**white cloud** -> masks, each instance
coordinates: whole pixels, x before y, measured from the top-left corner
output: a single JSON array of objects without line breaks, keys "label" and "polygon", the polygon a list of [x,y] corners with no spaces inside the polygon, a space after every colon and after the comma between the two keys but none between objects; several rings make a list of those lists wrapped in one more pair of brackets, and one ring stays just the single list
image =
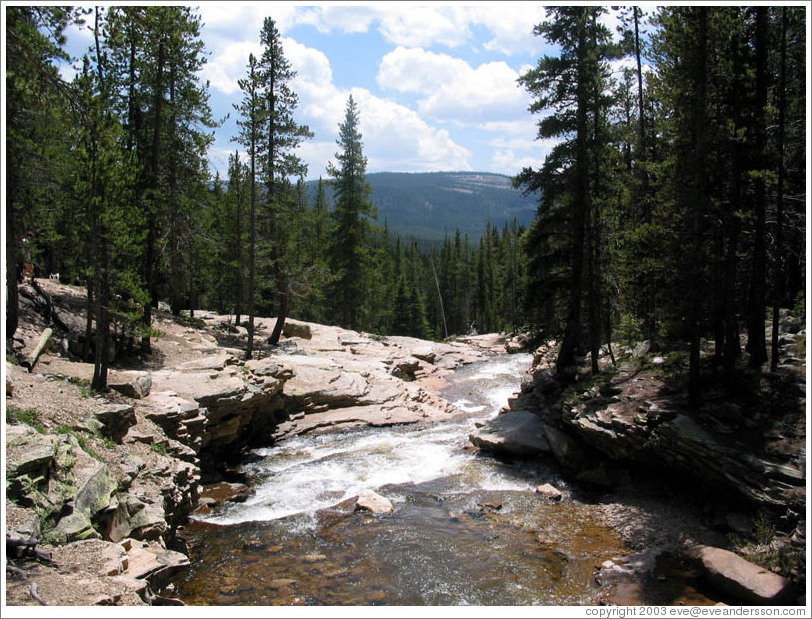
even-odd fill
[{"label": "white cloud", "polygon": [[555,144],[546,144],[535,154],[517,154],[514,150],[506,149],[502,149],[495,151],[491,159],[491,168],[493,171],[515,176],[527,166],[537,171],[543,165],[545,157],[553,148]]},{"label": "white cloud", "polygon": [[475,68],[463,60],[444,54],[439,54],[419,48],[409,49],[398,47],[383,58],[379,66],[377,81],[384,88],[426,95],[418,103],[421,113],[443,121],[483,119],[493,115],[510,117],[526,113],[530,100],[526,92],[518,83],[519,74],[505,62],[492,62],[483,64]]},{"label": "white cloud", "polygon": [[421,4],[410,2],[388,3],[368,3],[361,6],[342,6],[330,5],[301,8],[292,21],[296,24],[309,24],[324,33],[336,30],[346,33],[367,32],[376,26],[386,41],[397,46],[430,48],[435,47],[458,48],[464,45],[475,45],[475,30],[485,29],[491,36],[484,45],[484,49],[508,55],[521,54],[537,54],[543,45],[543,41],[533,35],[533,27],[544,19],[543,3],[531,2],[477,2],[469,4],[451,3],[429,3]]},{"label": "white cloud", "polygon": [[544,45],[543,40],[533,34],[533,27],[545,20],[544,4],[532,2],[493,2],[471,8],[472,20],[479,25],[487,27],[492,33],[492,38],[485,43],[485,48],[490,51],[498,52],[506,55],[523,54],[539,55]]},{"label": "white cloud", "polygon": [[207,2],[200,2],[199,10],[208,49],[216,50],[231,41],[259,40],[265,17],[271,17],[280,33],[284,33],[295,24],[301,8],[291,4],[279,2],[267,3]]},{"label": "white cloud", "polygon": [[379,65],[378,73],[376,78],[379,85],[384,88],[389,88],[397,91],[424,94],[432,93],[446,83],[454,79],[459,72],[472,70],[464,60],[444,54],[439,54],[419,48],[407,48],[400,46],[384,56]]},{"label": "white cloud", "polygon": [[390,9],[385,9],[380,18],[380,30],[385,39],[394,44],[410,47],[426,47],[441,45],[451,48],[458,47],[470,41],[471,37],[469,10],[465,7],[456,5],[438,5],[408,6],[399,4]]},{"label": "white cloud", "polygon": [[249,56],[252,52],[258,59],[262,53],[262,47],[258,41],[241,41],[228,44],[214,57],[208,61],[201,71],[202,78],[209,81],[211,88],[225,95],[231,95],[239,92],[238,80],[244,78],[247,74],[247,68]]},{"label": "white cloud", "polygon": [[380,10],[372,6],[325,6],[321,7],[307,7],[300,10],[295,19],[296,25],[310,25],[315,27],[319,32],[326,33],[336,29],[348,34],[368,32],[371,26],[380,15]]},{"label": "white cloud", "polygon": [[353,89],[352,94],[358,106],[360,119],[360,127],[365,153],[368,158],[370,171],[466,170],[470,170],[470,151],[455,142],[446,130],[433,127],[408,108],[376,96],[364,89]]}]

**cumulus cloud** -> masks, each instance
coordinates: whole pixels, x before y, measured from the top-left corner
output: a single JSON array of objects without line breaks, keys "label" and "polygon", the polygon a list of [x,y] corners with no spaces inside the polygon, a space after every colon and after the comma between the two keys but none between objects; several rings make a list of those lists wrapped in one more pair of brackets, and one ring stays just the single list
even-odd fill
[{"label": "cumulus cloud", "polygon": [[488,28],[493,37],[484,44],[487,50],[501,53],[506,55],[523,54],[540,55],[545,45],[541,38],[537,37],[533,34],[533,27],[545,20],[544,4],[528,2],[496,2],[470,7],[472,21],[481,26]]},{"label": "cumulus cloud", "polygon": [[330,5],[321,7],[301,7],[295,18],[295,24],[300,25],[310,25],[316,28],[319,32],[327,33],[335,29],[348,34],[368,32],[373,23],[379,18],[381,11],[373,6],[335,6]]},{"label": "cumulus cloud", "polygon": [[542,166],[547,154],[552,150],[555,145],[554,143],[545,143],[534,153],[517,153],[516,151],[508,149],[500,149],[495,151],[491,160],[491,170],[514,176],[526,167],[537,170]]},{"label": "cumulus cloud", "polygon": [[519,74],[505,62],[489,62],[474,68],[462,59],[417,48],[398,47],[383,58],[380,64],[377,79],[379,85],[396,91],[416,93],[424,96],[418,103],[420,112],[438,120],[481,120],[495,114],[499,116],[525,114],[531,100],[518,83]]},{"label": "cumulus cloud", "polygon": [[249,56],[252,52],[258,59],[262,52],[262,47],[258,42],[250,41],[239,41],[227,45],[203,67],[201,74],[202,78],[209,81],[211,87],[225,95],[231,95],[239,92],[238,80],[246,76]]},{"label": "cumulus cloud", "polygon": [[370,171],[466,170],[470,169],[470,151],[455,142],[446,130],[433,127],[426,122],[415,112],[406,107],[374,95],[367,90],[355,88],[351,93],[358,106],[363,145],[369,162]]},{"label": "cumulus cloud", "polygon": [[296,24],[310,24],[325,33],[336,30],[346,33],[367,32],[376,26],[386,41],[397,46],[430,48],[439,47],[453,49],[466,45],[474,45],[474,30],[487,30],[491,36],[484,45],[485,49],[507,55],[535,53],[542,49],[543,42],[533,36],[532,27],[544,19],[544,4],[533,2],[502,2],[475,3],[471,5],[428,3],[422,6],[411,3],[388,3],[383,6],[379,3],[351,7],[328,5],[317,7],[301,7],[293,19]]}]

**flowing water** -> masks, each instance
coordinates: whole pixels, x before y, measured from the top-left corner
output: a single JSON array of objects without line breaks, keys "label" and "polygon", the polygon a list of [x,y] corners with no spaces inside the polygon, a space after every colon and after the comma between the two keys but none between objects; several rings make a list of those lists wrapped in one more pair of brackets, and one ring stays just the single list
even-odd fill
[{"label": "flowing water", "polygon": [[[443,395],[465,413],[443,423],[426,426],[402,426],[293,438],[254,453],[257,457],[243,467],[256,493],[243,503],[227,503],[210,514],[195,518],[184,530],[192,565],[174,584],[177,596],[189,605],[582,605],[599,603],[604,592],[594,578],[595,567],[608,558],[629,554],[616,534],[594,518],[589,506],[570,500],[552,504],[533,492],[537,485],[550,482],[567,492],[567,485],[545,464],[508,464],[471,451],[468,438],[476,423],[494,417],[520,387],[521,378],[531,361],[529,354],[502,356],[457,370]],[[379,516],[342,509],[340,504],[367,488],[391,499],[395,512]]]}]

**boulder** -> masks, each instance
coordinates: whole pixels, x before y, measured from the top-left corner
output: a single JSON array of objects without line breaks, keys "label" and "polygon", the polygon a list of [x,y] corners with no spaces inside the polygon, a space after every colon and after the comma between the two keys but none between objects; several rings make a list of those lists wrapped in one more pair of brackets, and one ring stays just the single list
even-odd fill
[{"label": "boulder", "polygon": [[695,560],[707,579],[719,590],[746,604],[757,605],[780,605],[793,601],[795,593],[789,581],[785,578],[750,562],[732,552],[719,548],[700,545],[691,549],[689,555]]},{"label": "boulder", "polygon": [[152,379],[150,373],[139,373],[131,377],[125,377],[128,379],[109,383],[108,386],[112,389],[128,397],[136,399],[142,399],[148,396],[150,392],[152,384]]},{"label": "boulder", "polygon": [[116,479],[111,475],[107,465],[89,456],[79,445],[75,438],[71,436],[58,445],[54,469],[49,480],[48,502],[53,507],[52,514],[60,517],[53,532],[56,539],[67,542],[95,537],[99,537],[92,524],[94,517],[110,505],[112,497],[118,486]]},{"label": "boulder", "polygon": [[118,542],[129,537],[141,539],[156,539],[166,533],[168,527],[164,517],[163,509],[156,505],[150,505],[133,496],[125,495],[120,500],[113,515],[107,535],[111,541]]},{"label": "boulder", "polygon": [[554,500],[561,500],[563,495],[559,490],[550,484],[546,483],[536,488],[535,492],[549,499]]},{"label": "boulder", "polygon": [[26,475],[31,479],[47,475],[52,463],[56,449],[57,437],[49,435],[43,436],[30,427],[24,424],[6,426],[6,475],[9,480]]},{"label": "boulder", "polygon": [[312,339],[312,333],[310,325],[304,323],[294,322],[287,319],[283,326],[282,334],[287,338],[296,337],[308,340]]},{"label": "boulder", "polygon": [[391,513],[394,509],[392,503],[386,498],[370,490],[365,490],[360,493],[356,502],[355,511],[368,511],[374,514],[378,514]]},{"label": "boulder", "polygon": [[178,552],[165,549],[152,543],[127,539],[122,542],[122,547],[127,548],[127,568],[122,574],[125,578],[147,580],[152,583],[160,577],[167,577],[179,568],[189,565],[189,559],[184,555]]},{"label": "boulder", "polygon": [[93,418],[100,423],[100,433],[113,441],[118,442],[126,435],[129,429],[137,423],[137,420],[132,406],[124,404],[110,404],[103,410],[93,414]]},{"label": "boulder", "polygon": [[520,457],[532,457],[550,451],[550,446],[545,436],[544,429],[544,424],[539,416],[534,413],[526,411],[510,411],[491,420],[470,435],[468,440],[482,450],[501,455]]}]

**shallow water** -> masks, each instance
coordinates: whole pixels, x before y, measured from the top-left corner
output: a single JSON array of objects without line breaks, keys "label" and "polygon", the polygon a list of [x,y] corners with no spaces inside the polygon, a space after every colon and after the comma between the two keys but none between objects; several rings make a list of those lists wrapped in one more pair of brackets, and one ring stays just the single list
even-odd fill
[{"label": "shallow water", "polygon": [[[609,591],[595,580],[595,570],[604,560],[630,554],[615,532],[600,523],[589,506],[568,499],[554,504],[534,493],[534,487],[549,481],[569,495],[567,485],[544,463],[505,463],[470,450],[468,436],[476,423],[492,418],[520,386],[520,381],[531,360],[530,355],[510,355],[465,367],[454,374],[444,395],[466,413],[441,424],[384,428],[288,439],[274,447],[255,451],[257,459],[244,467],[256,494],[244,503],[232,503],[183,527],[193,565],[174,582],[177,596],[187,604],[206,605],[592,605],[602,602]],[[392,500],[394,513],[380,516],[350,512],[334,506],[370,488]],[[671,603],[679,597],[670,592],[659,596],[656,581],[653,586],[638,582],[619,590],[624,603],[633,604],[657,597],[652,603]]]}]

